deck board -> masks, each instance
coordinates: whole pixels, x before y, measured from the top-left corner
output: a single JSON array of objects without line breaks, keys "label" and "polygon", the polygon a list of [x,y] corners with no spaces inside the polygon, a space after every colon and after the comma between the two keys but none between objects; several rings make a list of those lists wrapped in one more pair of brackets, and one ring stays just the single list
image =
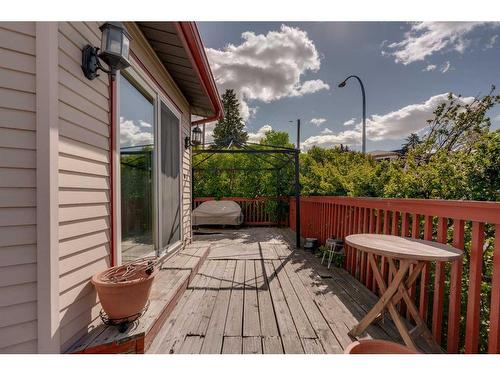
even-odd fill
[{"label": "deck board", "polygon": [[226,321],[224,333],[225,336],[242,336],[243,318],[244,289],[245,266],[245,262],[239,259],[236,263],[236,268],[231,293],[229,308]]},{"label": "deck board", "polygon": [[[255,269],[255,265],[253,260],[245,261],[245,278],[244,301],[243,331],[243,337],[261,337],[259,311],[259,307],[257,297]],[[245,348],[245,341],[244,346]]]},{"label": "deck board", "polygon": [[[313,256],[301,250],[293,250],[283,233],[274,228],[252,228],[238,230],[221,230],[219,234],[203,236],[204,245],[209,241],[211,251],[205,262],[192,281],[150,348],[151,353],[259,353],[270,354],[293,353],[319,354],[324,353],[342,353],[353,340],[347,333],[355,326],[377,300],[376,296],[341,268],[328,270]],[[402,342],[390,318],[369,327],[364,337]]]},{"label": "deck board", "polygon": [[204,340],[201,352],[204,353],[222,353],[222,348],[224,331],[226,319],[228,311],[231,294],[231,288],[233,283],[233,279],[236,267],[236,260],[228,260],[219,291],[216,298],[214,310],[210,318]]},{"label": "deck board", "polygon": [[233,337],[229,336],[225,336],[227,337],[224,337],[222,354],[241,354],[242,352],[242,344],[243,338],[240,336]]}]

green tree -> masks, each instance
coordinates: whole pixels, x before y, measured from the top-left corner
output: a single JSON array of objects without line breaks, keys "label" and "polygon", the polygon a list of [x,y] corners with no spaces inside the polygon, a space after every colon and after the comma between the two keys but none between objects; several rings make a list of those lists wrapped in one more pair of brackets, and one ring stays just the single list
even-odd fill
[{"label": "green tree", "polygon": [[229,146],[232,142],[237,144],[246,143],[249,134],[243,130],[245,125],[239,111],[239,102],[233,89],[227,89],[222,96],[222,101],[224,109],[224,117],[217,122],[214,131],[214,142],[217,147],[222,147]]},{"label": "green tree", "polygon": [[421,142],[420,138],[417,133],[411,133],[405,140],[405,142],[402,146],[403,151],[404,153],[408,152],[408,150],[412,149],[418,146]]},{"label": "green tree", "polygon": [[[217,154],[205,160],[206,155],[193,155],[193,166],[204,160],[199,166],[204,169],[195,171],[193,184],[195,197],[209,196],[218,198],[234,196],[243,197],[273,196],[280,195],[290,195],[293,190],[293,180],[294,174],[293,163],[289,163],[289,157],[285,155],[239,154]],[[287,147],[293,147],[286,132],[269,131],[264,138],[259,141],[262,146],[251,146],[257,148],[267,145]]]}]

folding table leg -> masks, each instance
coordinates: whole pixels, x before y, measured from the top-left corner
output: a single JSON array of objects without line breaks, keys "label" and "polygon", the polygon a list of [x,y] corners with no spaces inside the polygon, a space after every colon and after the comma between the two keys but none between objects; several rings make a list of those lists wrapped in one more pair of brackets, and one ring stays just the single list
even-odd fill
[{"label": "folding table leg", "polygon": [[362,320],[349,332],[351,336],[358,336],[375,320],[378,315],[382,313],[383,309],[387,307],[396,325],[406,344],[410,347],[416,349],[402,320],[391,301],[393,296],[398,290],[400,284],[403,283],[405,275],[406,275],[410,265],[410,261],[401,261],[400,268],[394,277],[388,288],[387,288],[374,259],[373,254],[368,253],[368,258],[374,275],[379,288],[383,294],[377,302]]},{"label": "folding table leg", "polygon": [[[400,294],[406,304],[408,311],[410,315],[414,320],[416,324],[415,329],[419,332],[429,345],[434,352],[441,353],[442,351],[440,345],[436,342],[432,334],[425,323],[420,316],[419,312],[409,294],[408,291],[411,287],[413,283],[408,283],[405,285],[399,285],[399,292],[393,298],[393,303]],[[389,261],[390,271],[393,275],[396,273],[396,268],[394,263],[391,258]],[[417,266],[417,270],[419,265],[424,265],[424,262],[420,262]]]}]

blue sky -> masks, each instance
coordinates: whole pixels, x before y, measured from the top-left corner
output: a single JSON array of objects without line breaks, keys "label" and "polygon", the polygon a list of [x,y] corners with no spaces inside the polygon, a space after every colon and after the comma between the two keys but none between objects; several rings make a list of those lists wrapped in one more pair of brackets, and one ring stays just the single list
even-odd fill
[{"label": "blue sky", "polygon": [[[399,148],[404,138],[412,131],[421,131],[435,106],[451,91],[469,97],[487,93],[492,83],[500,86],[500,24],[446,23],[355,22],[198,22],[198,27],[221,92],[226,88],[235,88],[243,102],[242,112],[252,139],[256,140],[269,128],[288,131],[295,142],[295,128],[287,121],[302,118],[302,141],[305,148],[315,145],[327,147],[340,143],[348,144],[355,149],[359,149],[359,123],[361,119],[361,95],[359,85],[352,79],[344,89],[337,88],[337,84],[350,74],[359,74],[365,85],[367,96],[367,150]],[[495,128],[500,127],[500,109],[496,108],[490,112]]]}]

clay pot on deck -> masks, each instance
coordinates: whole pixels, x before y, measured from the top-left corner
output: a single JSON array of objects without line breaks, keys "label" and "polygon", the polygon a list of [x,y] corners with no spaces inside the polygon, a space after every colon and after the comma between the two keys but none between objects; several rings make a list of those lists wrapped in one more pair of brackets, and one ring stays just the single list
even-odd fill
[{"label": "clay pot on deck", "polygon": [[418,353],[405,346],[389,341],[381,340],[366,340],[356,341],[350,344],[345,350],[345,354],[418,354]]},{"label": "clay pot on deck", "polygon": [[103,309],[110,320],[123,320],[137,318],[145,307],[149,298],[153,281],[158,271],[153,258],[144,258],[123,265],[110,268],[93,276],[91,282],[95,287]]}]

